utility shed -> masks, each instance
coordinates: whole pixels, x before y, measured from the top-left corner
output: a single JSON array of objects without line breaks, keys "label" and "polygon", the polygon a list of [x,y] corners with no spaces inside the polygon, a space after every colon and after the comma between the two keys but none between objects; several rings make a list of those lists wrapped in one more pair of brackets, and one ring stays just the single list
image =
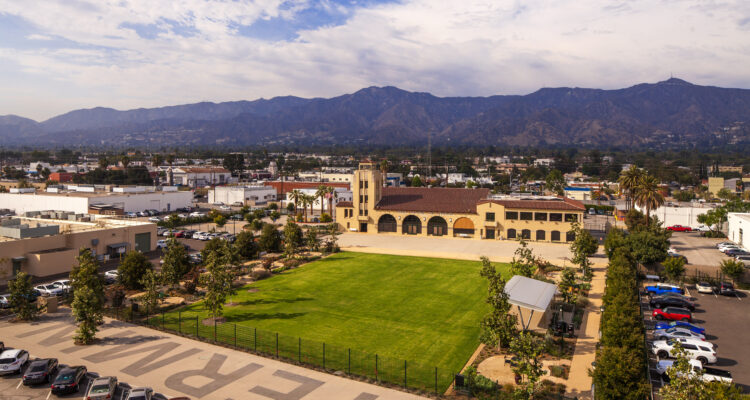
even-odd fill
[{"label": "utility shed", "polygon": [[551,319],[551,314],[550,305],[557,291],[556,285],[541,281],[517,275],[515,275],[506,283],[504,291],[509,295],[509,303],[514,306],[510,311],[518,317],[519,328],[525,330],[529,330],[542,332],[547,330]]}]

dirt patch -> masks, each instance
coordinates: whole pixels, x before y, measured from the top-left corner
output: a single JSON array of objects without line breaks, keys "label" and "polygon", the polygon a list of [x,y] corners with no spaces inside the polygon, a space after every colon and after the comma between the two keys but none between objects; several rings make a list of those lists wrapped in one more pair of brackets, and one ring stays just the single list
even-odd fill
[{"label": "dirt patch", "polygon": [[247,291],[247,292],[252,293],[256,293],[260,290],[257,288],[249,288]]},{"label": "dirt patch", "polygon": [[213,326],[214,324],[219,325],[226,323],[226,318],[224,317],[214,317],[212,318],[207,318],[202,320],[202,324],[205,326]]}]

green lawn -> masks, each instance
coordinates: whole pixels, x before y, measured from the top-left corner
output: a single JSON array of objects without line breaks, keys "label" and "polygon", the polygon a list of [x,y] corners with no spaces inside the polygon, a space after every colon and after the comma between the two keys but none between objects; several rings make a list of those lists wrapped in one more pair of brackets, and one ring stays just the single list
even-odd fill
[{"label": "green lawn", "polygon": [[[240,305],[225,308],[224,314],[229,323],[219,327],[218,340],[233,341],[232,335],[240,337],[240,345],[260,346],[268,353],[273,353],[276,339],[269,332],[278,332],[281,336],[279,347],[282,356],[320,364],[322,342],[326,345],[327,367],[346,370],[344,363],[364,363],[365,376],[377,368],[368,366],[377,353],[380,379],[402,381],[404,359],[413,366],[409,371],[432,370],[437,366],[441,375],[447,375],[461,368],[478,345],[479,323],[486,310],[486,281],[479,276],[480,262],[343,252],[305,265],[240,289],[232,300]],[[182,331],[195,330],[195,314],[206,315],[202,303],[181,309]],[[213,327],[200,326],[200,336],[213,336]],[[431,372],[420,371],[412,374],[412,380]],[[168,321],[176,321],[176,311],[167,317]],[[191,329],[183,322],[192,320]],[[248,288],[258,288],[256,293],[249,292]],[[237,334],[230,327],[237,324]],[[352,349],[354,356],[348,356],[348,349]],[[344,361],[349,357],[358,361]],[[383,377],[390,372],[394,377]]]}]

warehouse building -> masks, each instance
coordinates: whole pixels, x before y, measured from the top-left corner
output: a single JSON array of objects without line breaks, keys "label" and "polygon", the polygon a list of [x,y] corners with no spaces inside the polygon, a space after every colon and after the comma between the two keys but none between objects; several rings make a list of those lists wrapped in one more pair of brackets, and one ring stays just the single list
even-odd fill
[{"label": "warehouse building", "polygon": [[212,204],[216,204],[220,203],[228,205],[258,206],[265,205],[276,200],[276,191],[273,187],[259,186],[251,186],[247,187],[237,186],[218,186],[208,192],[208,202]]}]

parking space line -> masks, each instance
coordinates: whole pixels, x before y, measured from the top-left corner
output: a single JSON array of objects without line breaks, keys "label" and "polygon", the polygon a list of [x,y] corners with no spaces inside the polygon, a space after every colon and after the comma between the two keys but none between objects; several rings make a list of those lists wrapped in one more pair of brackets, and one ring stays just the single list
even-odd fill
[{"label": "parking space line", "polygon": [[19,389],[23,381],[24,380],[20,379],[18,384],[16,388],[17,389]]},{"label": "parking space line", "polygon": [[46,396],[46,400],[50,400],[49,399],[52,393],[51,390],[48,392],[47,398]]}]

